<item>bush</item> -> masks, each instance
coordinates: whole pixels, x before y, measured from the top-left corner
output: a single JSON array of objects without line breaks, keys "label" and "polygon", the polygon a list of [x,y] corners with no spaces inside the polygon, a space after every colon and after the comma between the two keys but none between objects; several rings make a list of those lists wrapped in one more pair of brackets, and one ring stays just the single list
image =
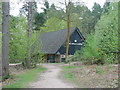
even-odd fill
[{"label": "bush", "polygon": [[94,37],[94,34],[92,34],[88,35],[88,36],[85,43],[85,47],[82,48],[81,51],[77,51],[74,56],[76,57],[73,59],[77,59],[77,61],[79,57],[79,60],[85,63],[90,64],[103,64],[104,62],[104,55],[101,53],[103,53],[100,48],[98,48],[96,40]]}]

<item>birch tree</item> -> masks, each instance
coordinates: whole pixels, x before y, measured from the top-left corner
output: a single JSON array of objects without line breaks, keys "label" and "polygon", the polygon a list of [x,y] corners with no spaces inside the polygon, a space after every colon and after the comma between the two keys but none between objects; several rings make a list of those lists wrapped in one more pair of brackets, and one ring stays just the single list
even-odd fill
[{"label": "birch tree", "polygon": [[2,5],[2,14],[3,12],[2,21],[2,75],[4,78],[2,79],[5,79],[9,74],[9,57],[8,53],[9,55],[8,49],[9,49],[8,45],[9,39],[9,2],[3,2]]}]

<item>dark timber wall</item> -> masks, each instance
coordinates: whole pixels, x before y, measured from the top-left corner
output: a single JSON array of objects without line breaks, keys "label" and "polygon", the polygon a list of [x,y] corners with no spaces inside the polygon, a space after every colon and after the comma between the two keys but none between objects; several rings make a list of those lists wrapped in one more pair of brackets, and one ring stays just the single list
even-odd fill
[{"label": "dark timber wall", "polygon": [[[82,43],[82,39],[80,35],[76,29],[73,34],[72,32],[72,35],[70,37],[70,43]],[[74,54],[76,51],[81,49],[81,45],[69,45],[69,53],[67,54],[71,55],[75,55]],[[58,51],[60,54],[65,54],[66,50],[66,45],[64,45],[66,44],[62,45]],[[74,41],[77,40],[77,42]]]}]

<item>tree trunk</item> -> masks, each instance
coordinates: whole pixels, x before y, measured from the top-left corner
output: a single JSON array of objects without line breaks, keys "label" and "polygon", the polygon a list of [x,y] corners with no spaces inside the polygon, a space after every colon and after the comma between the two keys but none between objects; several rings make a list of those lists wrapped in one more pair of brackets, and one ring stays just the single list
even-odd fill
[{"label": "tree trunk", "polygon": [[66,1],[67,0],[65,0],[66,10],[67,23],[68,33],[67,32],[67,37],[66,50],[65,60],[67,60],[68,55],[69,51],[69,47],[70,37],[70,17],[69,13],[70,15],[69,8],[69,1],[67,6]]},{"label": "tree trunk", "polygon": [[26,62],[27,68],[30,68],[31,58],[30,52],[31,54],[30,49],[30,40],[32,32],[32,16],[33,18],[32,13],[32,3],[34,2],[28,2],[28,36],[27,49],[28,52],[26,53],[28,54],[27,59],[27,64]]},{"label": "tree trunk", "polygon": [[2,19],[2,73],[3,79],[7,78],[7,77],[9,74],[9,54],[8,56],[9,52],[8,53],[9,46],[8,48],[9,42],[9,2],[3,2],[2,5],[2,10],[3,14]]}]

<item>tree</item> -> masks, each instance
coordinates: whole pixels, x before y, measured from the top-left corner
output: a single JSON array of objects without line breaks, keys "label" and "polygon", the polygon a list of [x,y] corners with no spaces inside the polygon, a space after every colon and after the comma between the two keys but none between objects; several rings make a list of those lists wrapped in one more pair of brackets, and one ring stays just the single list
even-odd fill
[{"label": "tree", "polygon": [[9,49],[8,45],[9,39],[9,8],[10,10],[9,6],[9,2],[3,2],[2,5],[2,10],[3,14],[2,21],[2,73],[3,79],[7,78],[7,77],[9,74],[9,56],[8,53],[9,55],[8,49]]},{"label": "tree", "polygon": [[95,26],[97,22],[100,18],[102,13],[102,9],[100,5],[96,3],[94,3],[94,5],[92,9],[92,14],[94,18],[93,21],[94,21],[93,26],[94,24],[94,28],[95,30]]},{"label": "tree", "polygon": [[[0,3],[0,28],[2,28],[2,3]],[[0,29],[0,32],[2,32],[2,29]]]},{"label": "tree", "polygon": [[2,3],[0,3],[0,69],[1,67],[0,71],[0,75],[2,75]]},{"label": "tree", "polygon": [[36,12],[34,15],[33,26],[33,30],[40,31],[40,27],[44,26],[44,24],[46,21],[45,14],[44,13],[40,13]]},{"label": "tree", "polygon": [[[46,17],[47,17],[45,12],[40,12],[42,13],[37,12],[37,3],[36,2],[32,2],[32,7],[33,11],[32,9],[33,20],[32,18],[33,22],[32,20],[33,27],[32,30],[39,31],[40,31],[40,27],[43,26],[46,21]],[[20,10],[20,15],[22,15],[26,17],[27,19],[28,17],[28,5],[29,7],[28,2],[26,2],[26,4],[25,2],[23,6]],[[46,5],[45,3],[46,7],[49,7]],[[46,9],[46,8],[45,7],[45,9]]]},{"label": "tree", "polygon": [[102,13],[102,9],[100,5],[96,3],[94,3],[94,5],[92,9],[92,13],[95,18],[96,19],[100,19],[101,13]]},{"label": "tree", "polygon": [[[30,53],[30,40],[32,33],[33,25],[32,27],[33,23],[33,13],[38,12],[37,11],[37,9],[36,2],[26,2],[20,10],[20,14],[26,16],[28,23],[28,27],[27,34],[28,38],[27,43],[27,57],[25,61],[26,67],[29,68],[30,68],[30,62],[31,58]],[[34,12],[33,11],[34,9]]]},{"label": "tree", "polygon": [[11,16],[10,19],[10,34],[9,38],[10,36],[9,43],[9,59],[10,63],[15,63],[24,62],[24,61],[26,57],[26,53],[27,49],[26,51],[27,43],[27,34],[26,36],[27,28],[27,21],[25,17],[21,16],[17,17]]},{"label": "tree", "polygon": [[[55,17],[50,17],[52,18],[49,18],[46,22],[43,27],[40,28],[42,32],[49,32],[53,31],[67,28],[67,26],[66,21],[60,19]],[[54,27],[53,28],[53,26],[54,26]]]},{"label": "tree", "polygon": [[[25,2],[23,6],[22,5],[22,9],[21,7],[20,9],[19,12],[20,10],[20,15],[22,15],[26,17],[28,20],[28,14],[29,6],[29,2]],[[32,4],[33,14],[37,12],[37,3],[36,2],[32,2]]]},{"label": "tree", "polygon": [[[49,2],[46,0],[45,1],[44,6],[46,7],[41,9],[43,9],[45,14],[47,14],[49,7]],[[46,18],[47,18],[47,17],[46,16]]]},{"label": "tree", "polygon": [[27,30],[28,36],[27,49],[27,57],[26,64],[27,68],[30,68],[31,55],[30,48],[30,40],[32,32],[32,23],[33,15],[32,17],[33,13],[33,7],[32,9],[33,2],[28,2],[28,32]]},{"label": "tree", "polygon": [[[62,20],[64,18],[65,18],[66,15],[64,11],[60,9],[61,10],[57,10],[55,5],[53,3],[48,10],[47,14],[48,20],[50,18],[54,18],[55,17]],[[53,14],[53,12],[54,12],[54,13]]]},{"label": "tree", "polygon": [[86,47],[82,48],[82,53],[80,57],[82,57],[82,61],[83,59],[86,63],[87,62],[94,64],[94,63],[97,64],[106,64],[104,63],[109,64],[118,63],[117,57],[119,53],[118,38],[118,3],[111,3],[108,10],[108,13],[103,13],[99,21],[99,23],[98,21],[95,27],[95,30],[94,35],[92,32],[91,34],[87,36],[85,46]]},{"label": "tree", "polygon": [[96,29],[95,34],[95,38],[97,38],[97,40],[99,48],[102,48],[100,49],[104,52],[102,53],[105,53],[107,58],[106,61],[107,62],[111,63],[115,61],[116,62],[117,62],[116,55],[118,52],[118,6],[117,4],[119,3],[111,3],[109,9],[108,8],[108,13],[104,13],[101,17],[100,21],[98,22],[95,29]]},{"label": "tree", "polygon": [[105,2],[104,6],[103,7],[103,13],[108,13],[109,5],[110,7],[110,2]]},{"label": "tree", "polygon": [[90,33],[93,29],[93,25],[94,25],[93,21],[93,17],[91,11],[86,7],[88,6],[80,5],[82,6],[78,5],[76,6],[72,4],[71,7],[70,13],[71,11],[70,15],[71,14],[70,16],[71,20],[71,27],[76,27],[77,26],[85,37],[86,36],[89,34],[90,34]]},{"label": "tree", "polygon": [[68,30],[67,36],[66,49],[65,60],[67,60],[69,49],[70,36],[70,2],[71,4],[70,0],[69,0],[68,5],[66,1],[66,0],[65,1],[66,13],[67,22],[67,26]]}]

